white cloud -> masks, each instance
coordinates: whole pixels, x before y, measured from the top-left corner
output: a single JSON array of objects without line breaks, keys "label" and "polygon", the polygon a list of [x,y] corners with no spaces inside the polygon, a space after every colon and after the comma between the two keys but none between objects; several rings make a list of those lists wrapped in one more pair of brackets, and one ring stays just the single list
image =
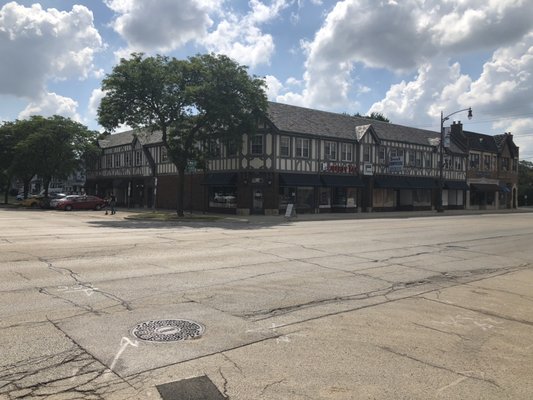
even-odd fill
[{"label": "white cloud", "polygon": [[[406,120],[408,116],[399,112],[410,110],[406,103],[414,102],[418,104],[425,115],[434,113],[430,106],[435,102],[442,107],[453,106],[454,101],[446,101],[452,94],[459,96],[461,90],[469,88],[470,80],[459,73],[459,65],[448,70],[448,59],[472,51],[483,49],[491,51],[518,40],[533,27],[533,2],[524,0],[463,0],[433,1],[409,0],[397,1],[345,0],[338,2],[328,14],[323,25],[312,40],[301,44],[302,49],[307,55],[304,77],[305,87],[300,93],[285,93],[285,98],[310,107],[340,108],[346,105],[353,94],[365,89],[357,84],[354,75],[355,67],[380,68],[399,73],[419,70],[415,81],[392,86],[382,104],[394,107],[392,112]],[[500,87],[500,92],[507,92],[512,88],[510,81]],[[436,60],[444,61],[444,66],[438,66]],[[438,70],[445,76],[431,73]],[[460,104],[464,99],[458,99],[454,104]],[[383,110],[388,116],[392,111]]]},{"label": "white cloud", "polygon": [[92,90],[88,105],[88,115],[93,118],[97,117],[97,112],[100,105],[101,99],[105,96],[105,92],[103,91],[99,88]]},{"label": "white cloud", "polygon": [[47,79],[87,78],[94,70],[93,60],[94,54],[102,48],[102,39],[94,26],[92,12],[84,6],[74,5],[70,12],[51,9],[44,10],[38,3],[26,8],[14,2],[9,2],[0,9],[0,52],[2,59],[0,66],[0,93],[33,99],[46,97],[45,88]]},{"label": "white cloud", "polygon": [[266,86],[266,90],[267,98],[270,100],[276,100],[276,99],[283,87],[283,85],[276,77],[271,75],[267,75],[265,78]]},{"label": "white cloud", "polygon": [[211,52],[222,53],[227,55],[242,64],[248,65],[252,67],[262,64],[269,64],[270,59],[274,52],[275,46],[272,35],[263,33],[259,26],[273,20],[279,16],[282,10],[289,6],[291,2],[287,0],[273,0],[269,5],[258,0],[250,0],[251,11],[245,15],[240,15],[234,12],[229,11],[222,13],[222,19],[217,26],[216,29],[208,34],[201,43]]},{"label": "white cloud", "polygon": [[199,40],[207,34],[207,30],[213,22],[208,14],[222,4],[221,0],[206,0],[202,1],[188,0],[105,0],[106,5],[118,14],[112,25],[116,32],[120,34],[128,43],[128,49],[122,51],[129,53],[134,51],[153,52],[164,52],[176,49],[191,41]]},{"label": "white cloud", "polygon": [[33,101],[17,116],[21,119],[25,119],[32,115],[41,115],[46,116],[59,115],[70,118],[76,121],[80,121],[80,117],[77,111],[78,103],[71,98],[61,96],[54,93],[46,93]]}]

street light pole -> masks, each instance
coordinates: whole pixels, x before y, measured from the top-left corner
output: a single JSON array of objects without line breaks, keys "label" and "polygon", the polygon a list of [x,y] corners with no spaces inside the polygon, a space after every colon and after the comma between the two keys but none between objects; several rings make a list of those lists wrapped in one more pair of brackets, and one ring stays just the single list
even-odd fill
[{"label": "street light pole", "polygon": [[441,111],[440,124],[440,138],[439,151],[440,155],[439,176],[439,190],[437,202],[437,212],[444,212],[443,203],[444,176],[444,122],[448,120],[451,116],[461,112],[468,111],[468,119],[471,119],[473,115],[471,107],[463,109],[454,112],[444,117],[443,115],[443,111]]}]

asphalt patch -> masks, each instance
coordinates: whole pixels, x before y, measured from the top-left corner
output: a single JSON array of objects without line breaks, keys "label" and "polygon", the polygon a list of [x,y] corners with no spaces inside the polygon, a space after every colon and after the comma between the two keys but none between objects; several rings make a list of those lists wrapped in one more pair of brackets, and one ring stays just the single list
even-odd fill
[{"label": "asphalt patch", "polygon": [[192,378],[156,386],[159,393],[163,400],[227,400],[227,397],[223,396],[217,388],[207,376],[202,376],[200,377]]}]

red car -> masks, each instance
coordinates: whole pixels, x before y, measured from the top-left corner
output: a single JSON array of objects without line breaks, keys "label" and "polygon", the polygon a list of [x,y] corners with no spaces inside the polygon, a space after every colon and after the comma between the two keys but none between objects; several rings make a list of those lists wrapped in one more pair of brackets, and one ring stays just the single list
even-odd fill
[{"label": "red car", "polygon": [[76,209],[91,209],[98,210],[102,209],[105,205],[105,200],[96,196],[86,195],[69,195],[64,198],[60,199],[55,202],[55,208],[59,210],[63,210],[68,211]]}]

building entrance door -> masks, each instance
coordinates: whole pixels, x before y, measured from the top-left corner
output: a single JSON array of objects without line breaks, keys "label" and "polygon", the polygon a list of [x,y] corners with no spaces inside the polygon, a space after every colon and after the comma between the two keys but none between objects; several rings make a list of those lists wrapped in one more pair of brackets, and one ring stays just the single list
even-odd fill
[{"label": "building entrance door", "polygon": [[255,214],[263,214],[264,212],[264,207],[263,190],[259,188],[253,188],[253,194],[252,192],[253,200],[253,205],[252,212]]}]

